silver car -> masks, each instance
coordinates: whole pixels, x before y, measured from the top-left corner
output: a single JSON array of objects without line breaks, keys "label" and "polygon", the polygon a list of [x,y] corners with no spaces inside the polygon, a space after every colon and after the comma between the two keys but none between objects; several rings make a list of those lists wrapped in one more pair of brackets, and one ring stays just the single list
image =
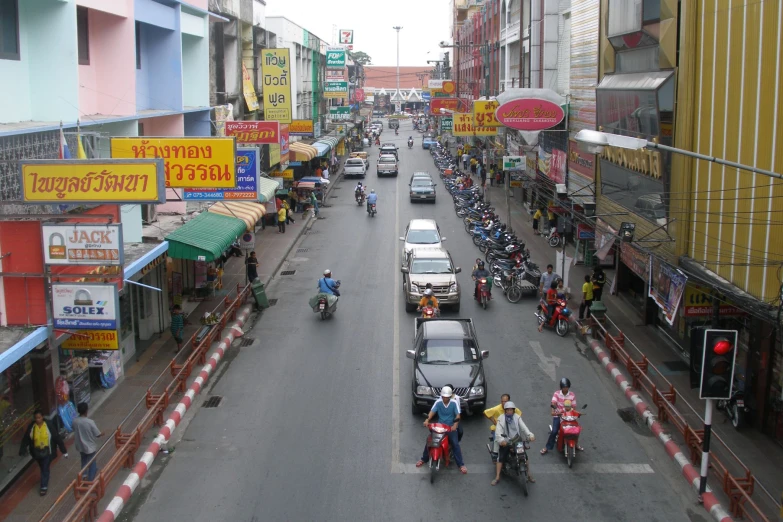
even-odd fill
[{"label": "silver car", "polygon": [[379,157],[376,168],[378,176],[385,175],[398,175],[398,162],[395,156],[390,154],[384,154]]},{"label": "silver car", "polygon": [[450,306],[454,311],[459,312],[461,294],[456,275],[461,271],[461,267],[455,267],[452,259],[448,251],[441,247],[416,247],[408,254],[405,265],[401,268],[403,275],[403,287],[407,312],[414,312],[419,304],[427,285],[431,283],[433,292],[439,303],[439,307]]},{"label": "silver car", "polygon": [[405,236],[399,238],[404,244],[401,255],[401,266],[404,266],[408,255],[414,248],[425,246],[434,247],[442,247],[442,242],[446,241],[446,237],[441,237],[438,225],[433,219],[412,219],[406,228]]}]

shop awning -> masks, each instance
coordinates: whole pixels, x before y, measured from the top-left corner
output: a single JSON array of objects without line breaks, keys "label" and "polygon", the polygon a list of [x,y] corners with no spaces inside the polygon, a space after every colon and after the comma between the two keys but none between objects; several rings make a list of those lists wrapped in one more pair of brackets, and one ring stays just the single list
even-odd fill
[{"label": "shop awning", "polygon": [[289,145],[289,150],[293,155],[293,160],[303,162],[310,161],[318,155],[318,152],[316,148],[310,145],[300,142],[294,142]]},{"label": "shop awning", "polygon": [[[141,271],[144,267],[163,254],[167,252],[169,244],[165,241],[164,241],[124,266],[124,278],[129,279]],[[128,252],[126,248],[126,259],[127,261]]]},{"label": "shop awning", "polygon": [[22,338],[9,347],[0,346],[0,373],[3,372],[39,345],[48,339],[48,327],[40,327],[26,334],[22,328],[6,328],[6,336],[12,336],[15,332]]},{"label": "shop awning", "polygon": [[245,232],[247,226],[244,221],[215,213],[207,212],[201,214],[170,234],[165,238],[169,243],[168,255],[173,258],[210,262],[218,259],[225,250],[239,237]]},{"label": "shop awning", "polygon": [[324,156],[330,152],[331,148],[331,146],[321,141],[316,141],[312,146],[318,151],[317,156]]},{"label": "shop awning", "polygon": [[279,183],[276,181],[262,176],[259,178],[258,191],[258,196],[260,201],[265,202],[271,201],[273,199],[275,192],[279,187]]},{"label": "shop awning", "polygon": [[[266,212],[264,205],[250,201],[225,201],[216,203],[209,208],[208,212],[242,220],[246,225],[247,231],[254,231],[255,224],[263,217]],[[275,183],[275,190],[278,184]]]}]

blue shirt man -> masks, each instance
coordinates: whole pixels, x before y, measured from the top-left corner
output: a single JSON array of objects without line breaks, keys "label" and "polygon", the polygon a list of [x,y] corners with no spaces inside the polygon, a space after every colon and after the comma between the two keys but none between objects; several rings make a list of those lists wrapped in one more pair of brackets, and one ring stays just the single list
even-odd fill
[{"label": "blue shirt man", "polygon": [[373,192],[367,196],[367,202],[373,204],[377,202],[377,194]]},{"label": "blue shirt man", "polygon": [[319,292],[339,296],[339,292],[337,289],[337,282],[330,277],[324,277],[318,280],[318,284]]},{"label": "blue shirt man", "polygon": [[[467,469],[464,464],[459,444],[458,431],[458,427],[460,412],[458,404],[453,398],[453,392],[450,386],[444,386],[441,391],[442,401],[436,401],[431,410],[428,417],[423,423],[426,428],[437,413],[438,419],[438,423],[450,426],[452,429],[448,434],[449,442],[453,452],[455,460],[462,473],[467,473]],[[416,466],[420,467],[425,463],[429,461],[429,448],[426,442],[424,451],[421,459],[417,462]]]}]

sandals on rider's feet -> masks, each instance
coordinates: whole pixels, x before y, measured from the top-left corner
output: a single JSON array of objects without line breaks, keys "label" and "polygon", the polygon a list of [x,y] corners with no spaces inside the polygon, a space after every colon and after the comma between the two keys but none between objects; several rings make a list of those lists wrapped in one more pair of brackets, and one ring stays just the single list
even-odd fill
[{"label": "sandals on rider's feet", "polygon": [[580,446],[577,445],[576,449],[579,451],[584,451],[584,447]]},{"label": "sandals on rider's feet", "polygon": [[534,478],[532,476],[528,475],[527,479],[529,483],[534,483],[536,482]]},{"label": "sandals on rider's feet", "polygon": [[423,466],[424,465],[424,461],[420,460],[416,463],[416,467],[418,468]]},{"label": "sandals on rider's feet", "polygon": [[548,453],[548,450],[546,448],[542,448],[540,452],[541,455],[544,455]]},{"label": "sandals on rider's feet", "polygon": [[463,465],[460,469],[461,473],[463,474],[467,474],[468,471],[466,467],[464,466]]},{"label": "sandals on rider's feet", "polygon": [[492,487],[493,486],[497,485],[499,481],[497,479],[493,479],[491,482]]}]

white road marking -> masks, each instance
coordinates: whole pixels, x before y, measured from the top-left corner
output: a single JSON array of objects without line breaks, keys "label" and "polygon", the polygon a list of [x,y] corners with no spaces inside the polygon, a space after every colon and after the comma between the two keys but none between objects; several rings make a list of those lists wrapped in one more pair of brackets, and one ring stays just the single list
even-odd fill
[{"label": "white road marking", "polygon": [[[538,475],[561,474],[573,473],[578,474],[651,474],[655,473],[650,465],[641,463],[612,463],[580,464],[577,460],[572,468],[568,468],[564,458],[562,463],[546,464],[532,463],[531,472],[534,477]],[[416,469],[415,463],[399,464],[399,474],[429,474],[431,469],[426,465]],[[466,464],[469,474],[495,474],[495,467],[491,464],[480,464],[476,465]],[[459,474],[456,464],[452,463],[448,468],[441,470],[437,473]]]},{"label": "white road marking", "polygon": [[540,342],[536,341],[529,341],[532,350],[536,354],[540,361],[538,364],[542,371],[550,377],[552,381],[556,381],[556,375],[561,359],[555,356],[546,356],[543,351]]},{"label": "white road marking", "polygon": [[[392,414],[392,440],[391,473],[400,473],[400,442],[402,426],[400,419],[400,385],[399,320],[400,308],[401,276],[396,255],[391,255],[392,269],[395,274],[394,295],[392,359],[393,363],[393,384],[392,397],[393,401]],[[394,239],[399,238],[399,201],[400,191],[397,189],[395,207],[395,228]]]}]

